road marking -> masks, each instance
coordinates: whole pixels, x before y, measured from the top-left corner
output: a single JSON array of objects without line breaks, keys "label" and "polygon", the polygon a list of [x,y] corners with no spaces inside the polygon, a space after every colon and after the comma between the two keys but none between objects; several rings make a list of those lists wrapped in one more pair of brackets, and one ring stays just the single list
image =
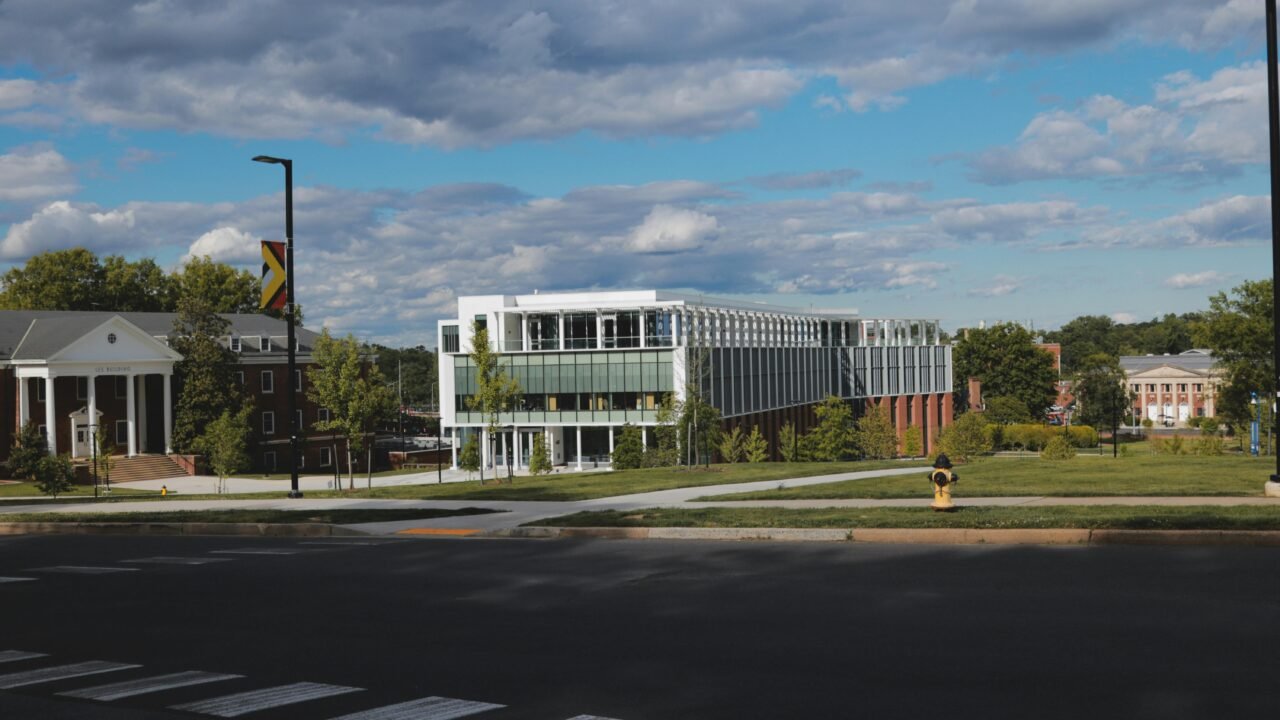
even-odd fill
[{"label": "road marking", "polygon": [[12,577],[0,576],[0,583],[31,581],[35,580],[37,578],[23,577]]},{"label": "road marking", "polygon": [[316,541],[300,542],[299,545],[334,546],[369,546],[390,544],[395,541],[365,540],[344,541],[338,540],[332,541]]},{"label": "road marking", "polygon": [[171,709],[193,712],[220,717],[235,717],[260,710],[364,690],[360,688],[306,682],[297,683],[217,697],[206,700],[170,706]]},{"label": "road marking", "polygon": [[297,554],[302,551],[297,550],[266,548],[245,548],[243,549],[219,550],[209,551],[213,554],[233,554],[256,555],[290,555]]},{"label": "road marking", "polygon": [[32,569],[36,571],[77,574],[87,574],[92,575],[137,571],[139,568],[122,567],[85,566],[63,565],[61,566],[52,566]]},{"label": "road marking", "polygon": [[483,530],[477,529],[453,528],[436,528],[424,527],[422,528],[410,528],[399,531],[394,534],[399,535],[428,535],[451,536],[468,536],[480,533]]},{"label": "road marking", "polygon": [[587,715],[579,715],[568,719],[571,720],[617,720],[613,718],[607,718],[603,716]]},{"label": "road marking", "polygon": [[84,662],[7,674],[0,676],[0,689],[8,689],[35,684],[140,667],[141,665],[117,663],[101,661]]},{"label": "road marking", "polygon": [[158,556],[154,557],[132,559],[121,561],[128,563],[167,564],[176,565],[199,565],[211,563],[231,561],[231,558],[182,557],[170,556]]},{"label": "road marking", "polygon": [[332,720],[450,720],[505,707],[504,705],[432,696],[342,716]]},{"label": "road marking", "polygon": [[0,651],[0,663],[12,662],[48,656],[43,653],[31,652],[12,650]]},{"label": "road marking", "polygon": [[178,688],[245,677],[241,675],[212,673],[199,671],[187,671],[103,685],[63,692],[58,695],[106,702],[128,697]]}]

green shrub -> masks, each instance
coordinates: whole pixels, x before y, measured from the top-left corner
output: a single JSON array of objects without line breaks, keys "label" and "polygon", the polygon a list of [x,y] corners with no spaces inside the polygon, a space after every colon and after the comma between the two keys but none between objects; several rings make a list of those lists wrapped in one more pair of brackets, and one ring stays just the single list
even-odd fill
[{"label": "green shrub", "polygon": [[1195,455],[1210,456],[1217,456],[1225,454],[1225,443],[1223,439],[1215,434],[1198,437],[1192,447],[1192,451]]},{"label": "green shrub", "polygon": [[769,451],[768,442],[761,433],[758,425],[754,425],[751,433],[745,441],[743,447],[747,461],[750,463],[760,463],[767,460]]},{"label": "green shrub", "polygon": [[1203,434],[1217,434],[1220,427],[1220,422],[1217,417],[1210,416],[1200,418],[1195,418],[1199,420],[1198,426]]},{"label": "green shrub", "polygon": [[1205,419],[1197,416],[1191,416],[1186,421],[1186,425],[1191,428],[1200,428],[1202,422]]},{"label": "green shrub", "polygon": [[1046,444],[1041,453],[1042,458],[1048,460],[1068,460],[1074,458],[1076,454],[1076,449],[1068,439],[1062,435],[1055,435]]},{"label": "green shrub", "polygon": [[718,449],[723,462],[732,464],[740,461],[744,453],[744,438],[742,432],[741,427],[736,426],[730,431],[721,433]]},{"label": "green shrub", "polygon": [[992,448],[985,430],[986,420],[980,413],[970,412],[962,415],[950,426],[942,430],[938,444],[942,452],[946,453],[953,462],[965,462],[979,455],[989,452]]},{"label": "green shrub", "polygon": [[533,475],[540,475],[552,472],[552,464],[547,449],[543,433],[539,433],[534,436],[533,445],[529,462],[529,472]]},{"label": "green shrub", "polygon": [[1151,429],[1154,425],[1154,421],[1149,418],[1143,418],[1141,421],[1141,426],[1146,429]]},{"label": "green shrub", "polygon": [[1090,448],[1097,447],[1099,442],[1099,437],[1098,433],[1094,428],[1087,425],[1074,425],[1067,428],[1068,438],[1069,442],[1076,448]]},{"label": "green shrub", "polygon": [[55,500],[59,493],[68,491],[73,487],[74,479],[74,469],[68,455],[63,454],[55,456],[47,455],[40,460],[35,471],[35,485],[43,493],[52,496]]},{"label": "green shrub", "polygon": [[903,432],[903,454],[907,457],[919,457],[923,450],[923,433],[921,428],[916,425],[911,425]]},{"label": "green shrub", "polygon": [[1002,430],[1006,446],[1034,451],[1042,449],[1049,440],[1057,432],[1054,428],[1042,424],[1027,423],[1007,426]]},{"label": "green shrub", "polygon": [[1175,435],[1167,438],[1155,437],[1151,437],[1148,442],[1149,446],[1154,454],[1179,455],[1185,455],[1187,451],[1185,440],[1180,436]]},{"label": "green shrub", "polygon": [[639,427],[627,423],[621,430],[617,439],[611,456],[612,468],[616,470],[635,469],[641,467],[644,451],[642,436]]}]

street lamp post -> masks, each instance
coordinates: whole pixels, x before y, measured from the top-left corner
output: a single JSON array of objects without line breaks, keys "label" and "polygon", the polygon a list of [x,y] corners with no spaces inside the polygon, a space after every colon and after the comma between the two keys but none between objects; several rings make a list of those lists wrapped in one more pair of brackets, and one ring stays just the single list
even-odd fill
[{"label": "street lamp post", "polygon": [[[1280,107],[1276,106],[1280,99],[1280,83],[1277,78],[1277,21],[1276,0],[1266,0],[1265,19],[1266,23],[1269,126],[1273,275],[1273,378],[1275,382],[1271,389],[1273,399],[1280,388],[1280,344],[1280,314],[1274,311],[1280,307]],[[1271,475],[1265,489],[1267,495],[1280,495],[1280,451],[1276,455],[1276,472]]]},{"label": "street lamp post", "polygon": [[254,157],[252,161],[283,165],[285,172],[286,265],[286,302],[285,317],[287,328],[287,361],[288,411],[290,434],[290,465],[291,487],[288,498],[300,498],[304,495],[299,488],[299,482],[297,458],[298,454],[298,432],[296,406],[296,392],[297,384],[295,380],[296,357],[295,324],[296,311],[293,266],[293,219],[292,186],[292,161],[288,159],[260,155]]}]

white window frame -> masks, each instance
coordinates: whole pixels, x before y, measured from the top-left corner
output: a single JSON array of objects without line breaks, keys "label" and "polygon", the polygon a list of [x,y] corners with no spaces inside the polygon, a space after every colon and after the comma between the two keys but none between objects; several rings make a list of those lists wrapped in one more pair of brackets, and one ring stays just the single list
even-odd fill
[{"label": "white window frame", "polygon": [[296,426],[296,430],[300,432],[304,430],[304,415],[303,410],[299,409],[295,411]]},{"label": "white window frame", "polygon": [[127,420],[115,420],[115,445],[127,446],[129,433]]},{"label": "white window frame", "polygon": [[43,378],[36,378],[37,381],[36,386],[36,400],[39,402],[46,402],[46,385],[47,379]]},{"label": "white window frame", "polygon": [[274,435],[275,433],[275,426],[274,411],[263,411],[261,421],[262,434],[265,436]]},{"label": "white window frame", "polygon": [[269,472],[274,472],[277,468],[277,455],[275,451],[268,451],[263,453],[264,469]]},{"label": "white window frame", "polygon": [[260,337],[259,342],[259,348],[260,352],[271,352],[271,341],[270,337]]},{"label": "white window frame", "polygon": [[330,419],[330,413],[328,408],[317,408],[317,422],[328,422]]},{"label": "white window frame", "polygon": [[[88,394],[88,384],[90,379],[86,376],[76,376],[76,396],[77,400],[87,400]],[[82,382],[83,384],[83,394],[82,391]]]},{"label": "white window frame", "polygon": [[329,447],[319,447],[319,467],[324,468],[333,466],[333,458],[332,449]]},{"label": "white window frame", "polygon": [[229,347],[232,352],[239,353],[242,351],[242,339],[238,336],[231,336],[229,340]]},{"label": "white window frame", "polygon": [[260,373],[260,386],[262,394],[274,394],[274,382],[273,371],[269,370],[265,370]]},{"label": "white window frame", "polygon": [[236,375],[238,382],[240,386],[244,386],[246,380],[244,371],[236,371]]}]

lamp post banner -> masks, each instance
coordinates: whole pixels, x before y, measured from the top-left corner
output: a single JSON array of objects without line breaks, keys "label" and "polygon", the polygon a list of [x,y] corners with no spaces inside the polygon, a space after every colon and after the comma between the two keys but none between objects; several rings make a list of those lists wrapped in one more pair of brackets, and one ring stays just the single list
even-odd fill
[{"label": "lamp post banner", "polygon": [[261,241],[261,252],[264,261],[262,267],[262,290],[260,304],[260,309],[283,309],[286,304],[286,284],[287,274],[285,268],[285,243],[274,241]]}]

